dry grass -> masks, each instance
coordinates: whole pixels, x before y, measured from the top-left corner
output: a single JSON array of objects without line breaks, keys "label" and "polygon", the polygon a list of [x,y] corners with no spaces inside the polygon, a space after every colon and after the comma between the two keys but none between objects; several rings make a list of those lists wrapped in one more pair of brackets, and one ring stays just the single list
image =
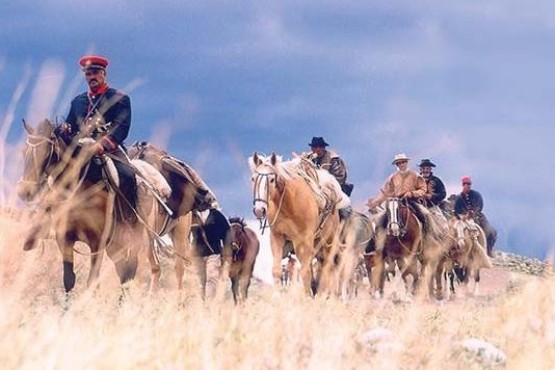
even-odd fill
[{"label": "dry grass", "polygon": [[[252,287],[250,300],[243,306],[235,308],[228,292],[223,300],[204,303],[186,293],[175,292],[173,273],[168,265],[164,271],[163,288],[158,296],[146,295],[148,275],[146,264],[142,265],[138,279],[130,284],[123,303],[118,303],[120,289],[111,261],[105,260],[102,267],[100,287],[88,291],[84,287],[88,270],[88,258],[76,256],[77,285],[74,293],[67,300],[63,292],[61,259],[55,245],[47,241],[42,248],[24,253],[21,248],[22,236],[28,224],[2,216],[0,243],[0,327],[3,338],[0,345],[0,363],[3,369],[326,369],[460,369],[511,368],[550,369],[555,362],[555,284],[553,280],[516,275],[506,287],[477,297],[458,296],[455,300],[444,302],[415,301],[407,302],[392,299],[391,293],[402,291],[399,282],[385,286],[391,295],[381,300],[370,299],[364,288],[349,305],[333,299],[312,299],[304,297],[299,288],[284,291],[277,287],[256,284]],[[508,357],[505,365],[491,361],[463,349],[461,342],[470,338],[479,338],[499,348]]]}]

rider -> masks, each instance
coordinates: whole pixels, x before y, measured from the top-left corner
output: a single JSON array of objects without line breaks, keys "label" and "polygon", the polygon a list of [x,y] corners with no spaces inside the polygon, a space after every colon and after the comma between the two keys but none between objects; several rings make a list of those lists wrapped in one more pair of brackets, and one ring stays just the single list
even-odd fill
[{"label": "rider", "polygon": [[[76,136],[78,139],[89,138],[93,140],[90,149],[95,156],[90,166],[88,174],[93,181],[100,181],[106,171],[106,156],[112,158],[119,180],[118,200],[124,217],[127,221],[133,222],[137,219],[134,211],[136,203],[136,182],[133,170],[129,166],[123,142],[128,137],[131,121],[131,106],[129,96],[124,93],[109,86],[106,80],[108,59],[102,56],[88,55],[79,59],[79,64],[90,89],[77,96],[72,100],[70,110],[65,123],[60,128],[60,132],[67,143],[71,142]],[[114,175],[108,175],[109,179]],[[116,185],[111,181],[112,186]]]},{"label": "rider", "polygon": [[444,185],[441,179],[434,175],[432,171],[432,167],[437,167],[430,159],[422,159],[420,165],[420,173],[426,182],[427,190],[424,196],[424,203],[428,208],[434,206],[440,205],[442,201],[446,198],[446,190]]},{"label": "rider", "polygon": [[397,171],[388,177],[377,196],[368,200],[367,204],[370,210],[375,210],[378,205],[388,198],[392,197],[408,199],[410,201],[415,201],[423,198],[427,191],[426,183],[423,177],[414,171],[409,169],[408,162],[410,159],[403,153],[395,155],[392,164],[397,167]]},{"label": "rider", "polygon": [[478,191],[471,189],[472,181],[470,177],[465,176],[460,179],[463,187],[461,193],[457,197],[455,201],[454,212],[458,218],[462,215],[466,215],[473,219],[483,230],[486,235],[487,243],[487,252],[489,257],[494,257],[493,248],[497,238],[497,232],[491,225],[484,214],[482,213],[483,205],[483,199],[481,195]]},{"label": "rider", "polygon": [[371,212],[374,212],[378,205],[388,198],[394,197],[407,200],[409,205],[423,225],[425,230],[430,232],[429,235],[437,239],[441,237],[445,231],[446,226],[444,221],[437,217],[425,207],[421,204],[427,191],[426,181],[421,175],[409,169],[408,164],[409,159],[403,152],[394,156],[393,164],[397,166],[398,170],[388,178],[380,190],[380,193],[375,197],[368,200],[367,204]]},{"label": "rider", "polygon": [[[341,157],[335,152],[326,150],[326,147],[330,145],[321,137],[313,137],[311,143],[307,144],[311,147],[311,153],[306,157],[309,159],[319,168],[327,170],[332,175],[336,178],[341,187],[341,190],[349,197],[353,189],[353,184],[347,183],[347,168],[345,163]],[[353,209],[349,206],[344,208],[339,209],[339,213],[340,219],[344,219],[349,216]]]}]

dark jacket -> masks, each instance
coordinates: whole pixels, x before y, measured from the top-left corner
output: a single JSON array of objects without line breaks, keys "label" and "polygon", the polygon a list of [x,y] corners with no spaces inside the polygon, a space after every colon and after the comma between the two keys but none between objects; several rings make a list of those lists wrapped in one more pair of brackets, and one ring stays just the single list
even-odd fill
[{"label": "dark jacket", "polygon": [[211,209],[204,223],[196,211],[193,214],[193,225],[191,230],[191,234],[193,238],[193,251],[199,256],[206,257],[215,254],[222,254],[222,245],[226,245],[231,243],[231,230],[229,222],[225,216],[219,211],[215,209]]},{"label": "dark jacket", "polygon": [[482,213],[483,205],[483,201],[482,197],[480,193],[474,190],[470,190],[469,192],[465,193],[460,193],[457,197],[455,201],[454,211],[456,216],[466,214],[470,212],[477,216]]},{"label": "dark jacket", "polygon": [[439,205],[446,197],[447,193],[444,185],[441,179],[436,176],[432,174],[428,177],[424,178],[426,182],[427,188],[427,194],[431,194],[431,199],[427,200],[428,206],[432,206]]},{"label": "dark jacket", "polygon": [[72,100],[70,111],[65,121],[71,126],[70,140],[76,135],[91,137],[96,140],[100,140],[106,152],[113,152],[117,149],[118,145],[122,145],[129,132],[131,121],[131,107],[130,98],[122,92],[112,88],[108,88],[104,94],[93,96],[86,92],[79,95]]},{"label": "dark jacket", "polygon": [[347,179],[347,170],[346,166],[344,162],[335,152],[329,151],[325,151],[324,156],[320,157],[311,156],[311,159],[314,164],[320,168],[326,170],[336,178],[340,185],[345,184]]}]

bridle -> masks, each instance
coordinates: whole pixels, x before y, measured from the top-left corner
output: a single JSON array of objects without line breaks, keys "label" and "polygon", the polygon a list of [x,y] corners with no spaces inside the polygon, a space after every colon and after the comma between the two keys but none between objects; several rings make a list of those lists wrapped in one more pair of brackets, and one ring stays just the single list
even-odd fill
[{"label": "bridle", "polygon": [[[268,209],[269,203],[269,191],[270,178],[274,178],[273,179],[279,191],[277,182],[278,178],[277,174],[274,172],[262,173],[254,170],[256,176],[254,180],[253,191],[253,206],[258,202],[264,203]],[[260,228],[263,232],[266,227],[272,227],[277,220],[281,210],[285,193],[286,191],[286,186],[284,186],[276,213],[274,219],[268,225],[267,212],[264,217],[260,219]]]},{"label": "bridle", "polygon": [[[48,170],[53,163],[56,153],[56,144],[54,136],[47,137],[40,135],[28,133],[26,144],[27,147],[25,151],[24,158],[25,163],[32,163],[37,180],[27,180],[28,174],[25,170],[22,179],[18,182],[22,183],[35,185],[39,185],[43,183],[49,175]],[[37,156],[37,149],[43,145],[49,145],[49,153],[46,161],[41,165]]]}]

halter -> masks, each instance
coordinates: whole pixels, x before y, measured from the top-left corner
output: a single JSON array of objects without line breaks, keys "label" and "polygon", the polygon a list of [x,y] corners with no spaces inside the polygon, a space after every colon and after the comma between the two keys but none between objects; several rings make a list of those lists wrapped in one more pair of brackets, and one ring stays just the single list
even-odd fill
[{"label": "halter", "polygon": [[[390,198],[387,204],[387,212],[390,212],[394,219],[388,222],[386,231],[387,230],[388,234],[396,238],[399,244],[403,249],[407,251],[412,255],[422,252],[418,249],[422,247],[422,240],[415,250],[410,249],[401,239],[407,232],[407,225],[409,221],[409,217],[411,216],[409,205],[405,203],[406,215],[404,224],[399,217],[400,208],[399,203],[403,201],[403,199],[395,198]],[[390,226],[397,226],[399,229],[399,235],[392,235],[390,232]],[[412,215],[417,224],[419,229],[422,231],[422,226],[419,219],[416,216]]]},{"label": "halter", "polygon": [[[277,174],[273,172],[271,173],[261,173],[255,170],[256,176],[255,181],[253,189],[253,206],[257,202],[261,202],[269,206],[269,200],[268,202],[269,194],[269,180],[270,176],[273,176],[277,186]],[[260,219],[260,229],[262,230],[262,234],[267,227],[272,227],[277,220],[281,210],[283,203],[284,197],[286,190],[286,184],[285,184],[282,192],[276,213],[274,219],[268,225],[268,221],[267,216]],[[265,179],[265,193],[263,198],[261,194],[260,187]]]},{"label": "halter", "polygon": [[[36,173],[37,181],[34,181],[23,179],[18,182],[23,183],[37,185],[41,184],[49,175],[48,170],[53,160],[56,149],[56,144],[54,140],[54,136],[46,137],[39,135],[28,133],[28,136],[26,140],[27,149],[25,152],[25,163],[27,163],[28,158],[32,157],[33,168]],[[36,151],[39,146],[50,144],[48,157],[44,164],[39,165]],[[23,178],[27,177],[25,173]]]}]

